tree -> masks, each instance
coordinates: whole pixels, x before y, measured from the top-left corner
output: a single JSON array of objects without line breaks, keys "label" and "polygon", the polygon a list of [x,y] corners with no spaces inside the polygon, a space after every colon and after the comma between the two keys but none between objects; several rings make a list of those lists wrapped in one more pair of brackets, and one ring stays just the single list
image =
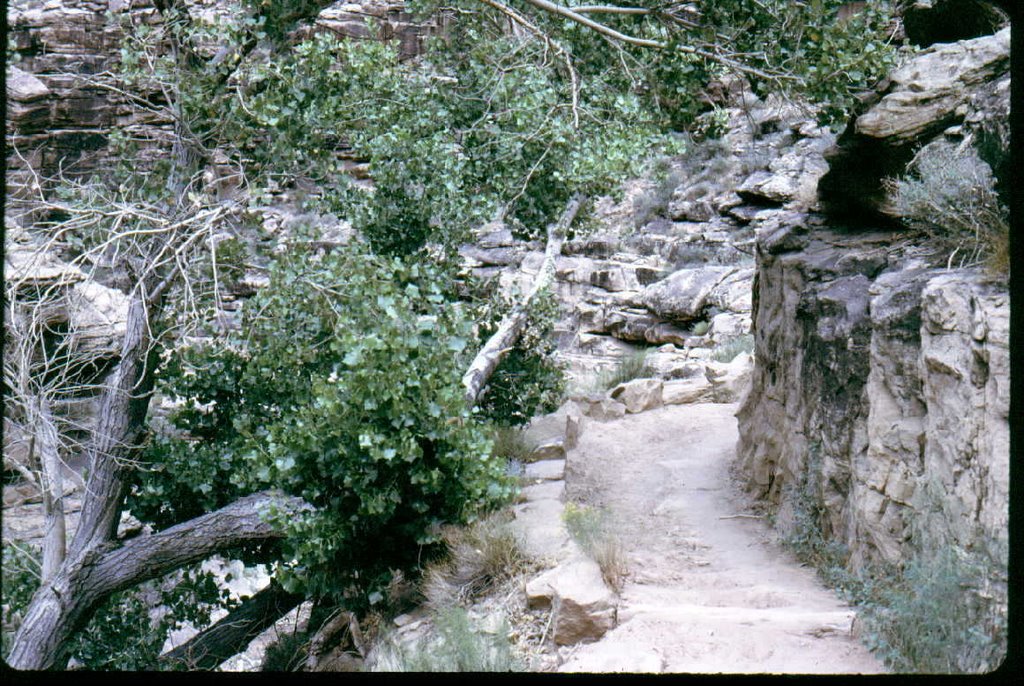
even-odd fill
[{"label": "tree", "polygon": [[[385,44],[341,42],[323,34],[304,39],[295,28],[327,4],[316,0],[256,3],[209,24],[192,15],[186,3],[164,0],[159,24],[133,26],[117,78],[94,80],[167,117],[173,140],[154,164],[133,164],[130,139],[114,136],[126,162],[102,179],[59,186],[57,200],[42,195],[35,205],[53,218],[48,231],[85,270],[110,267],[130,303],[118,365],[104,383],[99,420],[83,450],[89,468],[80,523],[62,559],[59,533],[48,542],[47,576],[25,611],[7,661],[18,668],[58,668],[94,612],[113,594],[223,552],[275,563],[275,586],[252,598],[167,661],[191,657],[203,668],[241,648],[254,632],[306,596],[361,611],[374,602],[394,570],[413,566],[420,547],[432,545],[442,523],[464,521],[510,494],[473,403],[520,331],[533,292],[486,346],[472,306],[453,290],[454,249],[474,227],[497,216],[531,238],[563,216],[548,237],[550,263],[578,208],[576,194],[602,193],[654,152],[679,149],[667,127],[692,119],[702,106],[694,94],[714,75],[733,69],[760,88],[827,87],[841,74],[855,91],[885,60],[856,75],[849,55],[815,34],[839,3],[728,2],[694,14],[664,6],[569,8],[542,0],[462,2],[448,8],[425,2],[416,11],[457,14],[420,58],[405,63]],[[306,208],[345,213],[368,243],[331,251],[298,232],[290,248],[270,261],[271,285],[248,303],[243,328],[234,334],[204,315],[222,295],[224,282],[238,265],[224,258],[271,259],[232,239],[254,229],[247,203],[269,198],[274,188],[307,189]],[[38,427],[43,491],[57,532],[62,492],[55,475],[46,390],[32,387],[40,373],[34,351],[17,373],[25,409]],[[167,428],[150,419],[150,397],[156,387],[184,401]],[[126,541],[117,539],[117,523],[126,505],[158,530]],[[342,146],[371,166],[372,189],[351,179],[337,154]],[[71,363],[32,343],[59,379]],[[724,45],[752,30],[747,49],[729,51]],[[213,339],[201,347],[182,344],[190,333]],[[802,19],[810,28],[793,39],[787,27]],[[878,28],[879,15],[868,12],[859,26]],[[822,61],[839,59],[825,80]],[[367,551],[375,539],[394,544]]]}]

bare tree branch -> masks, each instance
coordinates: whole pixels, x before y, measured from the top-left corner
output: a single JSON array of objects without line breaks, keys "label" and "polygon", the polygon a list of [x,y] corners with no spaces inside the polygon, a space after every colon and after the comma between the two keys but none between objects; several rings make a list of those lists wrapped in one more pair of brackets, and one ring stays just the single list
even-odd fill
[{"label": "bare tree branch", "polygon": [[266,491],[242,498],[227,506],[157,533],[132,539],[122,545],[107,543],[87,549],[68,559],[50,582],[44,583],[36,593],[14,638],[8,664],[17,669],[49,669],[62,666],[68,647],[68,639],[86,624],[101,602],[109,595],[207,558],[214,554],[246,543],[278,538],[284,535],[268,523],[265,514],[270,507],[294,514],[310,507],[298,498],[271,491]]}]

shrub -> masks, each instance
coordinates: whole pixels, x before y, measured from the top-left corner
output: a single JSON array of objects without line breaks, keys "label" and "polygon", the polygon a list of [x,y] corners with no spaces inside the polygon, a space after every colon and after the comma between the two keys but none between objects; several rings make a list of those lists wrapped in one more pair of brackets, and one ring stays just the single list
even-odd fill
[{"label": "shrub", "polygon": [[751,353],[754,349],[754,339],[752,334],[743,334],[727,341],[718,346],[712,355],[713,360],[720,362],[730,362],[743,353]]},{"label": "shrub", "polygon": [[10,647],[10,641],[20,625],[25,611],[33,594],[39,586],[41,579],[41,552],[38,547],[16,542],[5,541],[3,546],[2,565],[3,595],[2,620],[2,632],[0,636],[0,650],[5,657]]},{"label": "shrub", "polygon": [[514,496],[514,483],[505,476],[505,461],[493,457],[486,426],[468,412],[460,379],[472,353],[473,327],[464,307],[448,298],[451,285],[439,268],[351,249],[320,255],[297,246],[271,266],[271,282],[246,305],[242,331],[170,357],[161,391],[185,401],[170,420],[188,439],[170,432],[155,435],[146,457],[155,467],[141,472],[129,504],[136,516],[165,526],[208,511],[247,493],[274,487],[306,500],[317,509],[298,517],[276,518],[288,537],[262,555],[277,558],[274,575],[287,590],[332,598],[358,613],[382,597],[395,571],[417,569],[421,554],[440,542],[440,524],[463,524]]},{"label": "shrub", "polygon": [[519,538],[511,527],[506,513],[495,513],[467,527],[449,527],[443,535],[447,548],[446,559],[428,565],[424,573],[422,589],[428,605],[437,610],[477,598],[504,581],[508,580],[523,568],[526,559]]},{"label": "shrub", "polygon": [[649,363],[647,350],[640,350],[623,358],[614,369],[599,375],[597,385],[603,390],[610,390],[621,384],[635,379],[653,376],[656,372]]},{"label": "shrub", "polygon": [[[557,357],[557,347],[552,334],[558,311],[558,300],[549,289],[535,298],[530,307],[527,324],[514,346],[505,356],[490,378],[478,403],[479,412],[485,418],[506,425],[518,426],[525,424],[535,415],[550,412],[557,408],[565,389],[564,369]],[[492,311],[492,322],[480,327],[480,346],[496,330],[500,320],[499,314],[506,314],[512,305],[505,304],[496,312]]]},{"label": "shrub", "polygon": [[563,519],[570,534],[585,552],[590,557],[599,565],[605,582],[617,592],[621,591],[622,583],[627,572],[625,556],[619,539],[612,529],[609,513],[604,510],[570,503],[566,504],[563,514]]},{"label": "shrub", "polygon": [[654,187],[636,197],[633,203],[633,224],[635,228],[639,229],[655,218],[666,216],[667,209],[675,190],[686,180],[686,173],[680,169],[674,169],[666,172],[662,178],[658,180]]},{"label": "shrub", "polygon": [[893,208],[908,226],[924,231],[940,249],[947,264],[965,266],[985,261],[991,270],[998,273],[1007,273],[1009,262],[1008,246],[1009,236],[1008,210],[1000,202],[991,168],[980,158],[974,146],[958,146],[946,141],[937,141],[922,148],[909,167],[909,173],[901,179],[888,181],[887,186]]},{"label": "shrub", "polygon": [[490,634],[473,624],[465,610],[457,607],[450,607],[434,614],[433,630],[412,645],[403,645],[393,635],[384,639],[381,645],[379,656],[372,669],[377,672],[499,672],[522,671],[522,666],[513,654],[509,637],[510,629],[504,617],[494,633]]},{"label": "shrub", "polygon": [[[927,506],[918,500],[918,513],[911,527],[914,551],[901,569],[879,562],[869,563],[856,572],[848,570],[849,550],[841,543],[830,539],[825,529],[826,509],[819,489],[814,484],[821,471],[820,446],[811,446],[803,475],[798,483],[787,486],[785,498],[793,507],[793,526],[783,539],[801,561],[814,567],[824,582],[842,593],[848,602],[858,606],[862,641],[895,671],[925,673],[977,673],[994,669],[1006,653],[1006,615],[997,607],[985,606],[976,590],[984,586],[990,571],[982,554],[962,551],[934,534],[942,528],[931,522]],[[928,492],[927,485],[918,492]]]},{"label": "shrub", "polygon": [[[70,653],[74,661],[86,669],[101,670],[129,670],[154,669],[169,632],[188,622],[199,628],[209,623],[211,613],[217,607],[231,608],[233,604],[226,591],[219,590],[211,574],[194,567],[113,595],[102,604],[82,631],[75,636]],[[3,547],[3,653],[5,657],[10,647],[9,643],[21,622],[23,613],[40,582],[41,551],[36,546],[6,542]]]},{"label": "shrub", "polygon": [[514,427],[497,425],[494,429],[493,437],[494,445],[492,452],[494,456],[503,458],[511,462],[525,463],[529,460],[532,450],[521,429]]},{"label": "shrub", "polygon": [[919,553],[909,561],[900,574],[880,592],[880,599],[867,605],[863,614],[864,635],[869,646],[876,650],[891,668],[899,672],[942,673],[979,673],[989,671],[998,666],[1006,652],[1006,615],[999,612],[986,618],[972,600],[972,590],[984,572],[984,565],[975,556],[958,553],[952,546],[925,553]]}]

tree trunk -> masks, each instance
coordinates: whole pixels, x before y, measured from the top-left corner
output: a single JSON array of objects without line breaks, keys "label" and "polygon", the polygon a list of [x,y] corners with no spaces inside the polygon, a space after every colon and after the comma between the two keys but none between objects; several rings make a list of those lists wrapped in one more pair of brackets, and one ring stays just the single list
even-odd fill
[{"label": "tree trunk", "polygon": [[89,468],[81,517],[68,553],[68,557],[78,557],[89,550],[113,540],[120,517],[124,493],[123,472],[138,450],[153,385],[156,360],[152,349],[149,322],[149,308],[138,288],[130,301],[120,362],[106,384],[101,400],[96,425],[86,452],[86,459]]},{"label": "tree trunk", "polygon": [[96,609],[109,595],[205,559],[214,554],[245,543],[281,537],[263,516],[270,504],[291,514],[309,507],[301,499],[270,491],[248,496],[218,510],[174,526],[158,533],[133,539],[120,546],[108,544],[90,549],[74,558],[69,558],[54,578],[37,591],[14,638],[7,664],[18,669],[50,669],[64,665],[70,638],[87,623]]},{"label": "tree trunk", "polygon": [[472,406],[476,404],[486,383],[498,366],[505,355],[515,344],[527,323],[529,306],[537,295],[547,287],[554,279],[556,258],[560,254],[566,231],[574,219],[583,201],[582,197],[577,195],[570,200],[558,222],[548,227],[545,257],[529,293],[509,314],[504,317],[497,330],[488,340],[477,354],[463,378],[462,383],[466,389],[465,397],[468,405]]},{"label": "tree trunk", "polygon": [[45,523],[42,557],[42,582],[46,583],[54,576],[64,561],[67,547],[63,499],[64,492],[57,431],[45,392],[41,392],[37,399],[35,414],[31,419],[35,429],[35,446],[39,451],[41,467],[40,487],[44,509]]},{"label": "tree trunk", "polygon": [[188,641],[161,656],[160,663],[166,667],[182,667],[189,670],[213,670],[221,664],[244,650],[253,639],[301,603],[305,596],[286,592],[273,581],[268,587],[258,592],[215,624],[201,632]]}]

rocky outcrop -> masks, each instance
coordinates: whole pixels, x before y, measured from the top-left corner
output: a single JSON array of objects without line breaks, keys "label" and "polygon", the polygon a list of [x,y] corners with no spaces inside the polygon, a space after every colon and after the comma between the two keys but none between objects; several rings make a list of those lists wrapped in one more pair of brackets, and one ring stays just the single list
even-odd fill
[{"label": "rocky outcrop", "polygon": [[[880,218],[887,211],[880,179],[902,173],[916,147],[937,137],[968,139],[988,125],[1003,126],[1008,109],[1008,32],[925,50],[894,73],[887,90],[863,113],[854,119],[826,157],[831,168],[820,182],[822,212],[762,211],[752,222],[758,246],[752,313],[756,357],[749,392],[738,413],[740,436],[737,465],[751,491],[766,501],[784,533],[814,522],[826,539],[846,545],[855,569],[876,563],[902,564],[919,549],[940,545],[975,556],[985,570],[974,589],[981,604],[999,614],[1006,601],[1009,446],[1008,299],[1005,282],[978,269],[949,270],[930,261],[931,248]],[[911,536],[926,523],[928,543]]]},{"label": "rocky outcrop", "polygon": [[[8,194],[28,195],[36,173],[47,178],[59,170],[69,175],[88,175],[103,166],[109,132],[115,125],[139,140],[166,140],[171,131],[171,118],[157,111],[136,107],[122,94],[101,84],[96,75],[117,71],[124,34],[120,23],[129,15],[135,24],[158,21],[158,10],[153,0],[18,0],[7,8],[8,37],[17,63],[7,71]],[[323,30],[342,37],[396,41],[400,56],[408,57],[421,51],[425,39],[437,26],[415,22],[403,3],[386,0],[357,0],[327,4],[314,22],[297,28],[297,36]],[[230,10],[218,0],[199,0],[188,3],[195,16],[214,16]],[[162,103],[161,93],[135,93],[139,97]],[[378,21],[375,35],[368,24],[367,19]]]},{"label": "rocky outcrop", "polygon": [[939,44],[921,52],[891,74],[868,104],[865,111],[848,126],[838,140],[836,147],[824,155],[830,170],[821,178],[819,189],[822,204],[829,213],[843,217],[858,216],[873,220],[893,212],[887,203],[883,180],[901,174],[916,151],[926,143],[945,133],[958,138],[984,128],[991,120],[1008,121],[1009,96],[1010,29],[1006,28],[993,35],[949,44]]}]

